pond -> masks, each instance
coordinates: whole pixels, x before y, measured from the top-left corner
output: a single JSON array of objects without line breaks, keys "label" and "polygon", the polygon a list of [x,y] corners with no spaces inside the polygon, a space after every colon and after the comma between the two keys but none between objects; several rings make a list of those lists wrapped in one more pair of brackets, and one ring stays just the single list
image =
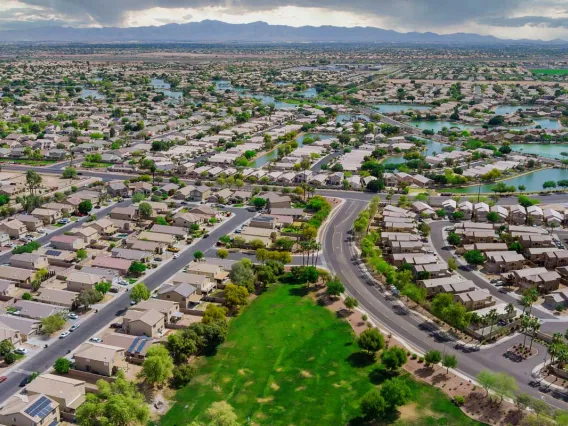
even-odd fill
[{"label": "pond", "polygon": [[292,85],[294,83],[287,81],[278,81],[274,83],[277,87],[281,87],[288,86]]},{"label": "pond", "polygon": [[170,98],[180,100],[183,96],[183,92],[179,91],[173,91],[169,89],[171,89],[171,85],[165,81],[161,79],[151,79],[151,84],[155,89],[164,93],[164,95]]},{"label": "pond", "polygon": [[534,106],[530,105],[516,105],[518,106],[510,105],[498,105],[500,106],[496,106],[493,110],[495,113],[495,115],[504,115],[509,114],[515,112],[520,109],[525,110],[530,108],[534,108]]},{"label": "pond", "polygon": [[215,91],[223,91],[228,90],[236,92],[244,92],[244,88],[239,88],[233,87],[230,81],[226,80],[215,80],[214,83],[215,87]]},{"label": "pond", "polygon": [[436,133],[440,132],[445,127],[449,129],[453,127],[458,129],[465,130],[472,129],[481,127],[482,126],[468,125],[447,121],[438,121],[418,120],[408,121],[409,125],[425,130],[432,130]]},{"label": "pond", "polygon": [[[270,152],[259,157],[250,164],[250,167],[259,168],[268,163],[276,159],[278,151],[279,150],[275,149]],[[320,140],[324,140],[329,139],[334,137],[334,135],[324,134],[314,134],[308,133],[299,136],[295,139],[298,143],[298,147],[303,146],[303,142],[306,137],[313,137],[311,138],[319,137]]]},{"label": "pond", "polygon": [[515,127],[511,127],[511,129],[518,130],[529,129],[533,129],[539,126],[543,129],[548,129],[555,130],[563,128],[563,127],[560,121],[555,119],[534,119],[535,124]]},{"label": "pond", "polygon": [[561,155],[562,151],[568,154],[568,144],[511,144],[512,151],[520,152],[524,154],[533,154],[544,157],[556,159],[567,159],[568,157]]},{"label": "pond", "polygon": [[[502,181],[507,185],[518,187],[523,184],[526,188],[525,191],[543,191],[542,184],[546,181],[556,181],[568,179],[568,169],[546,169]],[[467,193],[476,193],[480,190],[478,186],[472,186],[474,187],[444,189],[439,191],[444,192]],[[495,184],[486,184],[481,186],[481,193],[489,193]]]},{"label": "pond", "polygon": [[382,113],[400,113],[404,111],[410,110],[421,111],[427,111],[433,108],[432,107],[423,105],[416,105],[394,104],[377,104],[372,107],[378,110]]},{"label": "pond", "polygon": [[312,87],[300,93],[300,97],[301,96],[305,98],[312,98],[317,96],[317,91],[316,89]]},{"label": "pond", "polygon": [[85,98],[89,97],[90,96],[94,98],[95,99],[105,99],[105,95],[101,93],[97,90],[95,89],[91,89],[83,88],[79,94],[80,97]]},{"label": "pond", "polygon": [[355,119],[358,120],[362,120],[368,122],[370,121],[370,117],[366,115],[362,114],[338,114],[336,118],[336,123],[340,123],[352,121]]}]

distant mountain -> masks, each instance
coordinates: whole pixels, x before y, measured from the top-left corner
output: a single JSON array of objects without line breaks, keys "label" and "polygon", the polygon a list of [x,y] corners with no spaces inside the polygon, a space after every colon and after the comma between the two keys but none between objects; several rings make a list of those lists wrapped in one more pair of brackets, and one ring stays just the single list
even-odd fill
[{"label": "distant mountain", "polygon": [[84,42],[88,43],[99,42],[241,42],[249,42],[348,42],[371,43],[426,43],[461,44],[533,43],[536,41],[526,40],[518,41],[498,39],[497,37],[465,33],[458,33],[443,35],[430,32],[423,33],[415,32],[403,33],[371,27],[354,27],[350,28],[331,26],[312,27],[314,26],[294,27],[279,25],[272,25],[262,22],[257,22],[246,24],[232,24],[212,20],[183,24],[169,24],[161,26],[122,28],[113,27],[95,28],[45,27],[22,30],[0,31],[0,42]]}]

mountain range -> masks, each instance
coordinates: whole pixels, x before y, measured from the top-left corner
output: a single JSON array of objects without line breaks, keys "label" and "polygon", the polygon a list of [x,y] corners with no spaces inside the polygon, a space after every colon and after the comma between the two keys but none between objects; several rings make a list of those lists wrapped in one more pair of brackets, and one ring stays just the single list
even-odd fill
[{"label": "mountain range", "polygon": [[[363,27],[311,26],[295,27],[280,25],[270,25],[264,22],[256,22],[245,24],[233,24],[212,20],[205,21],[182,24],[168,24],[161,26],[153,26],[122,28],[116,27],[90,28],[79,28],[55,26],[34,28],[23,30],[0,31],[0,42],[70,42],[89,43],[136,42],[140,43],[157,42],[188,42],[211,43],[231,42],[242,43],[293,43],[308,42],[321,43],[325,42],[348,43],[387,43],[488,44],[540,43],[533,40],[505,40],[494,37],[468,33],[438,34],[430,32],[412,32],[404,33],[372,27]],[[554,40],[558,43],[565,43],[561,40]]]}]

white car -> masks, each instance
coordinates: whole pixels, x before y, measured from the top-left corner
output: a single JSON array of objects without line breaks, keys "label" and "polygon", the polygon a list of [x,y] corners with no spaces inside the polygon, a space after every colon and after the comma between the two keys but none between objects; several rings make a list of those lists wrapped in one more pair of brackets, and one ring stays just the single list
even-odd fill
[{"label": "white car", "polygon": [[73,319],[75,320],[79,318],[80,317],[76,314],[74,313],[70,313],[67,315],[69,319]]},{"label": "white car", "polygon": [[20,348],[15,349],[14,351],[15,353],[23,355],[27,353],[29,351],[25,348],[20,347]]},{"label": "white car", "polygon": [[179,253],[178,255],[177,253],[173,255],[173,259],[175,259],[179,258]]},{"label": "white car", "polygon": [[64,332],[60,334],[59,338],[62,339],[63,339],[70,335],[70,332],[68,331],[64,331]]},{"label": "white car", "polygon": [[101,343],[102,341],[102,339],[97,337],[93,337],[89,339],[89,341],[97,343]]}]

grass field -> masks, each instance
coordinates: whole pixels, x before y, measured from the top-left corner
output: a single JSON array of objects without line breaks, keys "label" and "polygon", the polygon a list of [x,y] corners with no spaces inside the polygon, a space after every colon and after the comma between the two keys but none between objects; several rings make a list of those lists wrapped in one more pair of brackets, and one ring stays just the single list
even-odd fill
[{"label": "grass field", "polygon": [[[364,394],[384,380],[386,375],[380,365],[364,362],[355,342],[355,337],[348,323],[337,319],[331,311],[317,305],[306,295],[303,286],[281,284],[273,286],[256,300],[237,318],[231,321],[228,338],[216,355],[198,360],[199,373],[188,386],[177,393],[175,404],[159,423],[164,426],[187,425],[193,420],[206,421],[203,415],[212,402],[224,400],[233,406],[241,422],[245,423],[248,419],[255,424],[268,425],[342,425],[351,422],[355,425],[360,414],[359,402]],[[451,425],[469,426],[480,424],[469,419],[438,390],[419,383],[405,376],[412,391],[412,402],[401,409],[402,416],[391,424],[404,426]]]},{"label": "grass field", "polygon": [[21,159],[17,159],[1,158],[0,162],[21,164],[25,165],[34,166],[44,166],[54,164],[58,161],[55,160],[43,160],[45,159],[39,160]]},{"label": "grass field", "polygon": [[568,69],[532,69],[530,70],[533,74],[548,75],[556,75],[561,76],[568,75]]}]

